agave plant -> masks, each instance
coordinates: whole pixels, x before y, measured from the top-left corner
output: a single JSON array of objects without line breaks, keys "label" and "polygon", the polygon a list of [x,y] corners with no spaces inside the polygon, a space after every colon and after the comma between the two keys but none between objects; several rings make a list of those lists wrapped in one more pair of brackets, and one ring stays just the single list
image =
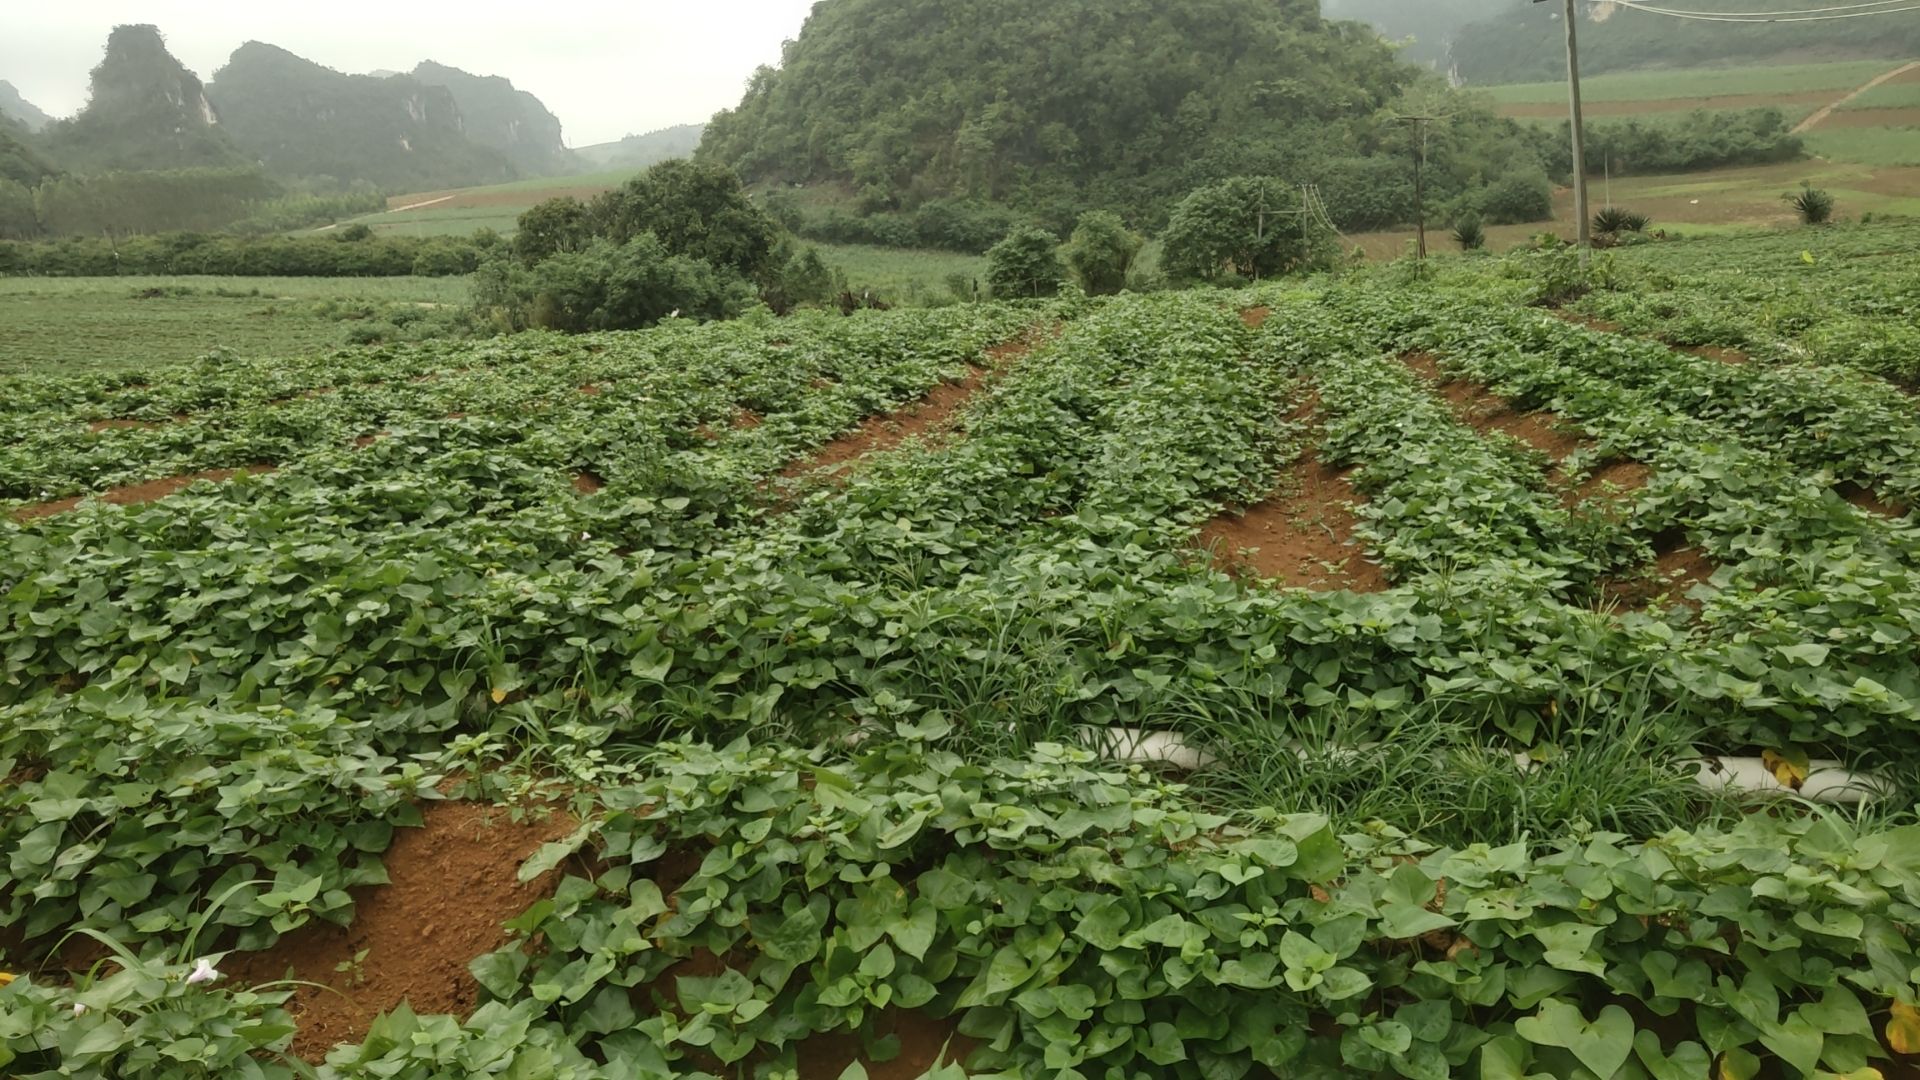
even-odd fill
[{"label": "agave plant", "polygon": [[1626,232],[1642,233],[1651,221],[1647,215],[1616,207],[1608,207],[1595,214],[1592,223],[1592,230],[1597,233],[1615,235]]},{"label": "agave plant", "polygon": [[1835,206],[1834,197],[1824,189],[1813,189],[1810,182],[1803,182],[1802,190],[1796,193],[1789,193],[1783,197],[1794,209],[1805,225],[1818,225],[1830,222]]},{"label": "agave plant", "polygon": [[1480,217],[1475,214],[1467,214],[1457,221],[1452,233],[1453,238],[1463,251],[1470,251],[1484,249],[1486,242],[1486,236]]}]

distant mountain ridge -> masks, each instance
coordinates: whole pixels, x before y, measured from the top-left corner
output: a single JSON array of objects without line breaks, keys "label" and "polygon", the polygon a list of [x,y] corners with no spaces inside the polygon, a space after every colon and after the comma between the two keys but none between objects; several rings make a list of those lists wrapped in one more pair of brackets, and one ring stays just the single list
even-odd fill
[{"label": "distant mountain ridge", "polygon": [[522,174],[534,176],[568,172],[575,164],[565,145],[560,120],[533,94],[516,88],[510,80],[499,76],[481,76],[431,61],[423,61],[412,70],[411,79],[427,86],[446,88],[453,96],[469,139],[503,153]]},{"label": "distant mountain ridge", "polygon": [[150,24],[116,26],[110,35],[103,60],[92,70],[88,103],[73,119],[51,122],[43,132],[44,150],[65,168],[95,171],[244,166],[247,159],[227,135],[200,79],[171,55],[159,30]]},{"label": "distant mountain ridge", "polygon": [[37,133],[46,127],[54,118],[26,100],[10,82],[0,79],[0,114],[17,122],[30,133]]},{"label": "distant mountain ridge", "polygon": [[508,155],[471,137],[454,91],[404,75],[381,78],[337,72],[268,43],[247,42],[216,72],[207,92],[221,121],[234,140],[273,174],[368,181],[384,187],[410,190],[492,183],[518,178],[519,172]]},{"label": "distant mountain ridge", "polygon": [[585,166],[596,169],[645,168],[666,160],[691,158],[706,130],[706,123],[678,125],[638,135],[629,135],[617,141],[576,148],[574,152]]}]

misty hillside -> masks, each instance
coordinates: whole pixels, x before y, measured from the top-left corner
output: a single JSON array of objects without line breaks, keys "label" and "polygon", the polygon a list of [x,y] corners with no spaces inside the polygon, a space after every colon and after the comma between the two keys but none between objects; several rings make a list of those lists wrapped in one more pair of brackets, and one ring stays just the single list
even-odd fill
[{"label": "misty hillside", "polygon": [[1366,22],[1376,28],[1383,36],[1396,43],[1406,42],[1402,55],[1410,61],[1445,70],[1454,43],[1467,27],[1482,20],[1511,13],[1523,6],[1531,6],[1530,0],[1322,0],[1325,18]]},{"label": "misty hillside", "polygon": [[574,152],[584,166],[596,169],[647,168],[664,160],[691,158],[699,145],[706,128],[706,124],[684,124],[637,135],[629,135],[618,141],[576,148]]},{"label": "misty hillside", "polygon": [[565,146],[561,123],[536,95],[517,89],[509,79],[497,76],[481,76],[426,60],[415,67],[410,78],[425,86],[446,88],[453,96],[468,139],[503,153],[524,176],[563,174],[575,165]]},{"label": "misty hillside", "polygon": [[237,166],[248,160],[220,124],[218,114],[199,78],[170,54],[158,29],[150,25],[127,25],[112,30],[102,62],[92,71],[88,104],[72,119],[49,123],[43,133],[44,150],[61,167],[81,171],[164,169]]},{"label": "misty hillside", "polygon": [[51,116],[23,98],[16,88],[9,82],[0,79],[0,116],[14,120],[30,133],[38,132],[54,120]]},{"label": "misty hillside", "polygon": [[444,86],[428,85],[409,76],[380,77],[342,74],[269,44],[249,42],[237,50],[208,86],[208,94],[224,128],[238,144],[274,174],[293,177],[332,177],[342,181],[363,180],[393,190],[462,186],[512,180],[520,174],[506,153],[470,139],[454,93]]}]

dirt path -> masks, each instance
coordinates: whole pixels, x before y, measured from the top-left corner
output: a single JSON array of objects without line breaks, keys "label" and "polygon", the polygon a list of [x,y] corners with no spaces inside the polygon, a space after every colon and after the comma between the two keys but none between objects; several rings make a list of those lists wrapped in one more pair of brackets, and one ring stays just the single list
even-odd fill
[{"label": "dirt path", "polygon": [[450,201],[457,197],[456,195],[447,195],[441,197],[390,209],[384,212],[389,214],[398,213],[427,207]]},{"label": "dirt path", "polygon": [[1837,110],[1876,88],[1911,72],[1920,70],[1920,61],[1915,61],[1884,73],[1836,101],[1816,111],[1790,132],[1795,135],[1803,134],[1815,128],[1828,119]]}]

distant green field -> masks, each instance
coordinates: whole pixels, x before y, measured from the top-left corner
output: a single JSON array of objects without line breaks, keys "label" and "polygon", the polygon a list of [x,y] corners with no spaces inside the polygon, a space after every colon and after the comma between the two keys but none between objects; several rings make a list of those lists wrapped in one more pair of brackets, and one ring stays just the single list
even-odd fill
[{"label": "distant green field", "polygon": [[432,208],[368,215],[342,224],[365,224],[377,233],[401,236],[469,236],[482,229],[491,229],[506,236],[516,230],[518,217],[527,207],[511,206],[489,206],[444,210]]},{"label": "distant green field", "polygon": [[1920,128],[1835,128],[1813,131],[1804,136],[1809,151],[1830,160],[1852,162],[1885,167],[1920,166]]},{"label": "distant green field", "polygon": [[191,360],[218,347],[243,356],[273,356],[327,349],[347,344],[350,328],[365,314],[380,320],[466,305],[469,289],[465,278],[114,277],[110,278],[0,278],[0,374],[139,369]]},{"label": "distant green field", "polygon": [[1920,108],[1920,82],[1891,82],[1872,89],[1840,108],[1849,111],[1880,109],[1901,109]]},{"label": "distant green field", "polygon": [[[537,194],[544,191],[585,187],[615,187],[636,175],[639,171],[631,168],[567,176],[534,178],[477,188],[457,189],[467,194],[523,192]],[[409,201],[447,194],[453,189],[403,197],[398,205],[406,205]]]},{"label": "distant green field", "polygon": [[[1589,77],[1582,80],[1583,97],[1591,102],[1630,101],[1653,101],[1745,95],[1786,95],[1825,90],[1850,90],[1899,65],[1893,62],[1874,60],[1774,66],[1737,67],[1678,71],[1648,71]],[[1564,102],[1568,92],[1564,81],[1481,87],[1501,104],[1539,104]]]},{"label": "distant green field", "polygon": [[948,284],[950,276],[965,279],[970,293],[974,281],[985,291],[986,261],[984,257],[947,252],[882,248],[866,246],[815,244],[824,260],[846,272],[849,287],[856,292],[869,288],[891,303],[909,305],[946,301],[955,297]]}]

